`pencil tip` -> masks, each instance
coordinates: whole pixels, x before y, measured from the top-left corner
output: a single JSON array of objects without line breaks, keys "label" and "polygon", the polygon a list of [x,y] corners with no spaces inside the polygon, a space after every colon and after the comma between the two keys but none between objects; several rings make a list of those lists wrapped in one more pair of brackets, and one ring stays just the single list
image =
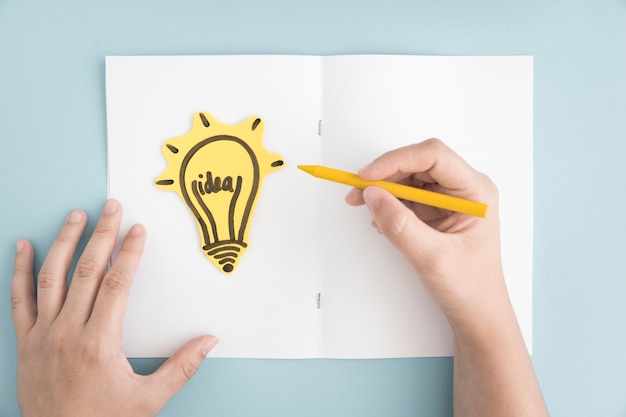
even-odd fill
[{"label": "pencil tip", "polygon": [[315,167],[316,166],[310,165],[298,165],[297,167],[302,170],[312,175],[313,175]]}]

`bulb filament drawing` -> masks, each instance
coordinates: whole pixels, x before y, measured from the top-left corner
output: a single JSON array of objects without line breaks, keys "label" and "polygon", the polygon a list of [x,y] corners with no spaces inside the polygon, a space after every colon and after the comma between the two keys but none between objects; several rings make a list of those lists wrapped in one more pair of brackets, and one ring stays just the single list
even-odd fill
[{"label": "bulb filament drawing", "polygon": [[197,224],[204,254],[218,269],[228,274],[233,272],[248,247],[248,229],[265,175],[281,168],[284,164],[281,156],[267,152],[262,146],[263,124],[261,119],[252,117],[237,125],[227,125],[220,123],[207,113],[196,113],[190,133],[168,140],[161,150],[168,162],[168,168],[156,179],[155,184],[160,189],[177,192],[191,212]]}]

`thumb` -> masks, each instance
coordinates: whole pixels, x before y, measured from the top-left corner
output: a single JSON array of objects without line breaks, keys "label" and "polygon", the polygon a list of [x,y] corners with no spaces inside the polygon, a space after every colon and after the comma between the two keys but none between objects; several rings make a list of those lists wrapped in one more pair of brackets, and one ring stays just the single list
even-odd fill
[{"label": "thumb", "polygon": [[216,346],[219,341],[215,336],[203,336],[192,340],[182,347],[157,370],[150,376],[151,392],[158,396],[153,400],[156,402],[162,402],[162,406],[187,383],[195,374],[210,351]]},{"label": "thumb", "polygon": [[423,222],[397,198],[381,188],[377,187],[367,187],[363,192],[363,198],[372,215],[373,219],[379,230],[396,248],[400,250],[416,269],[420,269],[421,260],[429,253],[433,243],[437,240],[436,232]]}]

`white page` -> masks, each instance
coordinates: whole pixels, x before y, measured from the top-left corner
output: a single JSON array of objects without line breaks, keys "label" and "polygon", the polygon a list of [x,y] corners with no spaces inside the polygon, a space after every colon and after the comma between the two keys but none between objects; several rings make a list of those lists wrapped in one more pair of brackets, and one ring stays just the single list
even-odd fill
[{"label": "white page", "polygon": [[[300,186],[301,173],[295,166],[299,161],[320,159],[320,148],[317,134],[320,106],[319,57],[244,56],[182,56],[178,57],[106,57],[106,73],[110,196],[121,201],[125,210],[122,231],[139,221],[148,228],[148,241],[131,293],[123,337],[123,350],[130,357],[166,357],[193,337],[208,333],[218,335],[221,341],[212,354],[223,357],[317,357],[318,323],[315,295],[318,291],[319,271],[313,268],[319,261],[320,246],[316,240],[317,221],[310,221],[317,216],[317,182],[304,191]],[[269,175],[265,179],[251,223],[249,248],[232,274],[228,276],[217,270],[202,254],[196,225],[186,206],[176,193],[156,189],[154,181],[168,166],[160,148],[169,139],[190,131],[193,114],[201,111],[208,112],[224,124],[238,124],[252,115],[262,118],[265,125],[263,141],[266,150],[283,155],[285,167]]]},{"label": "white page", "polygon": [[[386,151],[433,137],[440,138],[478,169],[488,174],[499,187],[504,271],[508,288],[528,348],[532,349],[532,239],[533,217],[532,160],[532,104],[533,78],[532,57],[466,57],[341,56],[325,58],[323,62],[323,163],[328,166],[354,171]],[[341,201],[349,187],[328,183],[324,189],[324,234],[333,238],[325,240],[325,267],[323,277],[323,328],[324,355],[334,357],[452,356],[453,351],[451,331],[438,307],[431,301],[408,264],[386,240],[369,227],[370,216],[367,210],[347,207]]]},{"label": "white page", "polygon": [[[502,188],[514,180],[506,176],[506,185],[498,181],[498,163],[493,170],[481,163],[520,156],[524,173],[532,167],[532,61],[528,58],[474,58],[461,62],[458,58],[386,57],[324,57],[325,68],[339,68],[332,79],[326,74],[326,112],[323,137],[317,137],[317,121],[321,116],[320,58],[292,56],[214,56],[210,57],[107,57],[107,110],[109,143],[110,195],[121,200],[125,208],[124,228],[142,221],[149,230],[148,245],[132,291],[124,333],[124,351],[130,356],[167,356],[188,339],[199,334],[214,333],[222,340],[212,354],[223,357],[266,357],[270,358],[439,356],[451,354],[452,345],[447,323],[400,256],[368,227],[369,215],[342,202],[347,187],[314,179],[296,170],[295,165],[320,162],[354,170],[385,150],[435,135],[447,141],[473,164],[491,175]],[[155,188],[152,181],[167,167],[160,150],[165,140],[188,132],[193,113],[207,110],[223,123],[235,124],[255,114],[265,121],[264,145],[269,151],[282,154],[287,166],[266,178],[252,223],[250,248],[231,277],[222,275],[201,253],[195,224],[179,196]],[[481,143],[480,129],[491,138],[502,131],[474,114],[491,110],[483,100],[464,109],[461,104],[473,94],[472,68],[486,71],[480,94],[491,94],[502,87],[517,89],[504,99],[508,103],[521,98],[521,114],[506,110],[497,114],[512,119],[505,122],[520,129],[521,134],[495,148],[467,145]],[[519,234],[520,244],[505,252],[505,269],[513,261],[529,273],[522,280],[507,279],[522,326],[529,343],[531,262],[525,263],[532,241],[532,176],[519,175],[517,198],[529,195],[530,208],[519,226],[531,225]],[[400,74],[392,74],[409,62],[418,67],[406,72],[432,78],[420,101],[397,90]],[[507,81],[496,75],[494,86],[489,82],[501,64],[513,71]],[[503,203],[503,235],[518,233],[505,227],[506,213],[517,214]],[[377,252],[382,262],[362,262],[363,254]],[[380,104],[384,97],[388,103],[406,103],[402,108]],[[322,292],[321,309],[316,309],[315,294]],[[376,116],[380,122],[369,125],[361,123]],[[324,313],[324,331],[320,334],[320,313]],[[463,122],[462,129],[450,126]],[[363,81],[370,93],[363,93]]]}]

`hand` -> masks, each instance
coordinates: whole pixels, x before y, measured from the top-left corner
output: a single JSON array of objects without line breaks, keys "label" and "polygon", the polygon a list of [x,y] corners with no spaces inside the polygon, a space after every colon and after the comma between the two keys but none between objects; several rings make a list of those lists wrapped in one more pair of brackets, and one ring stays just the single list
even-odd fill
[{"label": "hand", "polygon": [[346,197],[348,203],[354,205],[367,204],[373,216],[372,224],[394,244],[411,263],[434,300],[439,304],[451,325],[454,337],[454,386],[453,390],[454,416],[547,416],[547,411],[506,288],[501,264],[498,211],[498,191],[488,177],[476,171],[439,140],[432,139],[427,141],[386,153],[360,171],[358,175],[367,180],[389,180],[488,204],[488,215],[483,219],[413,203],[403,203],[381,188],[369,187],[362,191],[354,188]]},{"label": "hand", "polygon": [[353,189],[345,198],[350,205],[367,204],[373,217],[372,224],[394,244],[411,263],[434,300],[438,303],[454,328],[462,328],[481,321],[498,306],[493,300],[508,300],[501,264],[500,250],[497,189],[488,177],[475,170],[439,140],[432,139],[421,143],[394,150],[383,155],[359,171],[359,176],[367,180],[388,180],[488,204],[488,213],[485,219],[447,211],[417,203],[404,203],[379,187],[369,187],[365,190]]},{"label": "hand", "polygon": [[23,416],[154,416],[166,403],[193,375],[218,339],[211,336],[203,336],[193,340],[183,347],[154,373],[148,376],[135,374],[121,348],[122,327],[131,284],[143,250],[146,234],[144,227],[140,225],[133,226],[124,240],[118,256],[107,272],[107,266],[118,234],[122,211],[119,202],[110,200],[105,206],[94,232],[77,264],[69,289],[67,282],[68,272],[79,240],[87,223],[86,215],[80,211],[73,211],[68,217],[45,259],[38,277],[36,295],[33,271],[34,249],[27,240],[18,240],[11,296],[18,349],[18,400]]}]

